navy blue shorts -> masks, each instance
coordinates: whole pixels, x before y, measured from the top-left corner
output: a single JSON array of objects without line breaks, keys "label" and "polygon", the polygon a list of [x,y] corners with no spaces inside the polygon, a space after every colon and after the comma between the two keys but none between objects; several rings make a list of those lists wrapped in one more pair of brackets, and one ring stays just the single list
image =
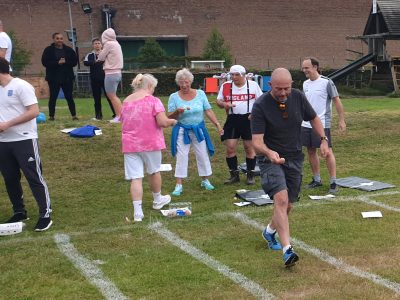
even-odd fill
[{"label": "navy blue shorts", "polygon": [[[309,148],[320,148],[321,141],[320,137],[316,134],[312,128],[301,127],[301,133],[302,145]],[[325,135],[328,139],[328,145],[331,149],[332,148],[331,135],[330,128],[325,128],[324,131],[325,131]]]},{"label": "navy blue shorts", "polygon": [[303,173],[303,169],[304,155],[302,154],[298,159],[286,160],[284,164],[274,164],[267,158],[263,156],[257,156],[257,162],[260,168],[260,174],[262,187],[265,193],[269,195],[272,200],[275,194],[283,190],[287,190],[290,204],[299,200],[299,195],[301,190],[301,186]]}]

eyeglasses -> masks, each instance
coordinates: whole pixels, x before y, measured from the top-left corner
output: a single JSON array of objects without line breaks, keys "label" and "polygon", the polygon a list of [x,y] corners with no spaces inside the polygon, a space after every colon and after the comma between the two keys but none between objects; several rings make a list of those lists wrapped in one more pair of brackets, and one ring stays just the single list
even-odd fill
[{"label": "eyeglasses", "polygon": [[279,108],[282,112],[282,117],[285,119],[289,118],[288,117],[288,112],[286,110],[286,103],[282,102],[279,102]]}]

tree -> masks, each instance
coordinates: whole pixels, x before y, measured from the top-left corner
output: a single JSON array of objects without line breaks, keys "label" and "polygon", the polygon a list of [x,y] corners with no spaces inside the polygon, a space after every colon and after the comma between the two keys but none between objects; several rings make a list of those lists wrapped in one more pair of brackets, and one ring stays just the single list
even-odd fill
[{"label": "tree", "polygon": [[13,72],[14,75],[18,75],[20,74],[22,70],[24,70],[26,66],[30,65],[33,52],[32,50],[27,50],[24,42],[18,39],[16,34],[12,31],[8,32],[8,34],[12,42],[12,57],[11,64]]},{"label": "tree", "polygon": [[163,59],[166,55],[166,53],[162,48],[158,42],[153,38],[149,38],[145,40],[145,44],[141,47],[139,49],[139,59],[143,62],[158,62]]},{"label": "tree", "polygon": [[207,60],[225,60],[225,66],[230,66],[232,62],[232,57],[229,46],[225,44],[224,38],[220,32],[215,28],[211,32],[209,38],[207,39],[205,47],[204,46],[202,57]]}]

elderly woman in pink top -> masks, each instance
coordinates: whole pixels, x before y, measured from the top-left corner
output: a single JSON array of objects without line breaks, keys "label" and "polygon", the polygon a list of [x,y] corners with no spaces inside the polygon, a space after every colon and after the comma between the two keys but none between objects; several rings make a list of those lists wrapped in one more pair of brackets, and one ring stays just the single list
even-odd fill
[{"label": "elderly woman in pink top", "polygon": [[149,177],[150,187],[153,194],[153,209],[159,210],[171,201],[170,195],[161,195],[161,180],[160,169],[162,156],[161,151],[166,148],[163,132],[163,128],[175,125],[177,121],[166,116],[165,109],[160,99],[153,96],[154,90],[157,84],[157,79],[150,74],[138,74],[132,82],[134,92],[125,99],[122,105],[121,115],[122,129],[122,151],[124,154],[125,176],[126,180],[131,180],[131,188],[130,188],[134,209],[134,222],[140,222],[144,217],[142,206],[143,191],[142,182],[145,167]]},{"label": "elderly woman in pink top", "polygon": [[103,48],[98,57],[98,61],[104,62],[103,67],[105,74],[105,91],[112,104],[115,111],[116,116],[113,120],[109,121],[113,123],[118,123],[121,112],[121,102],[117,95],[117,91],[118,85],[122,78],[122,74],[121,71],[123,67],[123,55],[122,50],[120,45],[116,39],[116,32],[111,28],[109,28],[103,32],[102,37]]}]

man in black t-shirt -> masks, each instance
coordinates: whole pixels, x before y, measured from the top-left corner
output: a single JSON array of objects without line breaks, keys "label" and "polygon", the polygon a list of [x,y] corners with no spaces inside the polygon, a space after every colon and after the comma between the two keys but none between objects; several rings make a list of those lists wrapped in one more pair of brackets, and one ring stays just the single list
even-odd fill
[{"label": "man in black t-shirt", "polygon": [[[301,125],[303,120],[310,121],[315,131],[321,138],[321,153],[324,157],[328,150],[328,145],[322,124],[320,120],[302,92],[296,89],[292,89],[292,78],[290,72],[282,67],[273,71],[270,82],[271,91],[260,96],[253,105],[251,123],[253,145],[257,154],[258,163],[260,167],[262,188],[274,201],[274,210],[272,220],[264,230],[262,234],[270,249],[277,250],[283,250],[283,257],[285,266],[289,267],[295,264],[299,259],[290,244],[290,237],[288,216],[294,202],[298,201],[301,185],[304,156],[302,152],[301,133]],[[275,235],[277,231],[282,243],[277,242]]]}]

